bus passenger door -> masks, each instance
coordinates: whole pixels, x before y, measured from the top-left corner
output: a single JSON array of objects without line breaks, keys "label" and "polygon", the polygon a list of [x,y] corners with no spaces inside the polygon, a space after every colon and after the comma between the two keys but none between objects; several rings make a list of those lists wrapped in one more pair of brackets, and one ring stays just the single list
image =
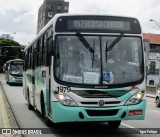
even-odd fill
[{"label": "bus passenger door", "polygon": [[34,47],[33,51],[32,62],[32,84],[33,98],[33,105],[35,108],[35,89],[36,91],[35,86],[35,68],[36,54],[36,50]]},{"label": "bus passenger door", "polygon": [[49,95],[45,96],[48,98],[46,98],[47,102],[47,107],[48,115],[52,112],[51,107],[51,82],[52,84],[51,78],[53,77],[52,73],[53,71],[53,67],[52,69],[53,65],[52,54],[53,53],[49,52],[53,50],[53,36],[51,32],[49,31],[48,33],[47,46],[48,44],[47,49],[46,64],[48,67],[48,79],[47,84],[48,82],[47,87],[48,89],[47,94]]}]

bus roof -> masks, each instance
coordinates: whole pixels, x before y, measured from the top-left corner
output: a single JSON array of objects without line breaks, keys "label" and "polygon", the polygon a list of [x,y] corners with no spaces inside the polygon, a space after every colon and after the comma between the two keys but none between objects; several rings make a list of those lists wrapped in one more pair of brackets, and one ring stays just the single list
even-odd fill
[{"label": "bus roof", "polygon": [[138,21],[139,23],[139,20],[138,19],[134,17],[124,16],[112,15],[100,14],[96,13],[98,14],[89,14],[87,13],[83,14],[79,14],[65,13],[58,13],[60,14],[56,14],[46,25],[37,35],[28,46],[25,47],[25,50],[29,48],[39,37],[40,36],[48,29],[52,26],[51,25],[55,24],[58,18],[61,17],[65,17],[69,16],[67,17],[78,16],[76,17],[81,16],[94,16],[109,17],[113,17],[130,19],[134,19]]},{"label": "bus roof", "polygon": [[23,63],[23,60],[21,59],[12,59],[14,60],[10,60],[5,63],[8,63],[16,61],[22,61]]}]

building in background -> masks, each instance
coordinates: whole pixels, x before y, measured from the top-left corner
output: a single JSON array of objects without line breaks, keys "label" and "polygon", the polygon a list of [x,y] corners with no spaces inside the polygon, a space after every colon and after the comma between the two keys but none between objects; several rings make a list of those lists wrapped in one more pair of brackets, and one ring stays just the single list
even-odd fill
[{"label": "building in background", "polygon": [[9,34],[2,34],[0,37],[1,38],[14,40],[14,37]]},{"label": "building in background", "polygon": [[39,32],[52,18],[55,14],[60,13],[68,13],[69,9],[69,2],[65,2],[64,0],[44,0],[44,2],[39,9],[38,14],[37,29],[37,33],[39,33]]},{"label": "building in background", "polygon": [[147,79],[146,86],[147,84],[147,90],[154,92],[155,91],[160,87],[160,35],[158,34],[154,34],[144,33],[143,35],[145,40],[149,40],[148,41],[150,44],[150,49],[148,61]]}]

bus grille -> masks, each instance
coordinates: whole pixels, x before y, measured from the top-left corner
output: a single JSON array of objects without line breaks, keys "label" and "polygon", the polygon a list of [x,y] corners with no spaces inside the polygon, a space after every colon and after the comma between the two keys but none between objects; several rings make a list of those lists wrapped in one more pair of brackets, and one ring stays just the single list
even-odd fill
[{"label": "bus grille", "polygon": [[[86,105],[97,105],[99,103],[97,102],[81,102],[81,104]],[[106,105],[113,104],[118,104],[122,102],[120,101],[110,101],[108,102],[109,101],[105,102]]]},{"label": "bus grille", "polygon": [[86,98],[111,98],[111,96],[107,95],[81,95],[81,97]]},{"label": "bus grille", "polygon": [[113,110],[86,110],[87,114],[90,116],[113,116],[117,114],[119,109],[115,109]]}]

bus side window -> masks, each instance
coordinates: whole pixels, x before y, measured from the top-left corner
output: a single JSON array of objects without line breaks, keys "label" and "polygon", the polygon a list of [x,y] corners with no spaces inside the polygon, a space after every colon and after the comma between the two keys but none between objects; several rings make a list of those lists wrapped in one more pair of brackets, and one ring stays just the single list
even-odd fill
[{"label": "bus side window", "polygon": [[47,53],[50,57],[51,56],[53,55],[54,47],[53,43],[54,45],[53,40],[53,34],[52,25],[47,31]]},{"label": "bus side window", "polygon": [[51,49],[51,44],[53,46],[53,38],[51,37],[47,39],[47,50],[46,63],[47,66],[50,66],[51,60],[51,56],[52,54],[51,53],[53,49],[53,47]]},{"label": "bus side window", "polygon": [[42,36],[39,41],[39,54],[38,52],[39,56],[39,60],[38,58],[39,62],[39,66],[42,66]]},{"label": "bus side window", "polygon": [[49,66],[51,65],[51,57],[53,54],[53,45],[54,47],[53,42],[53,36],[52,25],[47,31],[47,42],[46,40],[47,46],[47,52],[46,61],[46,65]]},{"label": "bus side window", "polygon": [[40,60],[41,62],[40,57],[40,38],[37,43],[37,67],[40,66]]},{"label": "bus side window", "polygon": [[28,64],[29,64],[28,67],[30,70],[31,66],[31,46],[29,49],[29,53]]},{"label": "bus side window", "polygon": [[25,64],[25,70],[27,70],[27,49],[25,52],[25,56],[24,60]]},{"label": "bus side window", "polygon": [[43,35],[42,44],[42,66],[45,66],[46,62],[45,57],[46,57],[46,53],[47,41],[47,35],[45,35],[47,34]]},{"label": "bus side window", "polygon": [[26,64],[27,67],[25,68],[29,69],[29,61],[28,63],[29,57],[29,49],[27,49],[27,53],[26,57],[27,55],[26,59],[26,63],[27,65]]}]

